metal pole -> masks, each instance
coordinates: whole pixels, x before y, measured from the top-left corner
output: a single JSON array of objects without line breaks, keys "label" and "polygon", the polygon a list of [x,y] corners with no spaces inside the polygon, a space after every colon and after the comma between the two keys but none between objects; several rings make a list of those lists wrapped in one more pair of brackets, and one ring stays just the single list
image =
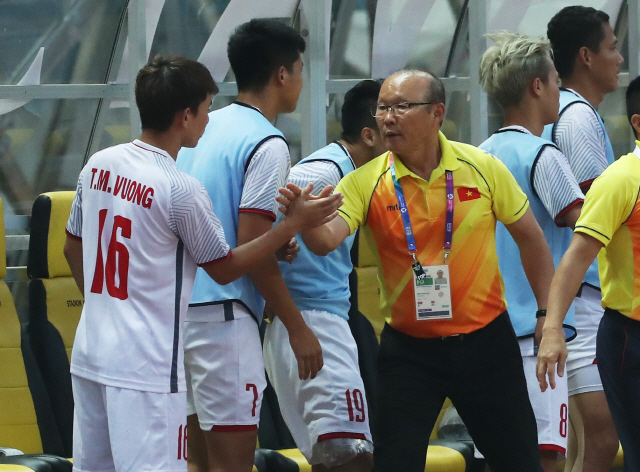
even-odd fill
[{"label": "metal pole", "polygon": [[486,0],[470,0],[469,5],[469,46],[470,80],[469,88],[470,104],[471,128],[471,144],[478,146],[488,137],[488,110],[486,93],[482,89],[479,83],[479,65],[481,57],[487,47],[487,42],[485,36],[487,29],[487,4]]},{"label": "metal pole", "polygon": [[640,74],[640,51],[638,46],[640,43],[640,0],[628,0],[628,34],[629,56],[629,79],[632,80]]},{"label": "metal pole", "polygon": [[128,6],[128,64],[129,86],[129,99],[130,121],[131,138],[134,139],[140,135],[141,129],[139,114],[135,99],[135,82],[138,71],[143,67],[147,60],[146,46],[145,23],[145,0],[130,0]]},{"label": "metal pole", "polygon": [[326,29],[325,19],[326,3],[331,0],[302,0],[302,14],[301,28],[302,32],[307,31],[306,39],[307,47],[304,56],[305,79],[300,99],[301,119],[301,156],[305,157],[326,144],[326,103],[327,99],[326,86],[327,73],[326,54],[326,46],[325,37],[330,33]]}]

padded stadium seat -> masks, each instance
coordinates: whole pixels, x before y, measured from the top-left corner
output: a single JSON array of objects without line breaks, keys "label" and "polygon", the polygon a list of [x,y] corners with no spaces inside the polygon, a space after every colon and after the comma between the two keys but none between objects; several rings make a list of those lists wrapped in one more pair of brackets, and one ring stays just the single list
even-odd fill
[{"label": "padded stadium seat", "polygon": [[[254,468],[257,472],[300,472],[304,470],[292,459],[287,457],[282,453],[286,451],[277,451],[266,449],[258,449],[255,451]],[[311,470],[307,463],[309,472]],[[297,449],[299,455],[302,456]]]},{"label": "padded stadium seat", "polygon": [[72,472],[72,462],[66,459],[54,455],[36,454],[32,455],[14,456],[3,457],[0,463],[0,472]]},{"label": "padded stadium seat", "polygon": [[[36,454],[44,452],[52,454],[63,454],[63,449],[49,400],[32,352],[26,339],[26,334],[21,328],[10,292],[5,282],[0,280],[0,447],[8,447],[32,454]],[[29,456],[0,457],[0,470],[8,472],[17,472],[26,468],[17,465],[23,460],[34,464],[41,459],[30,461]],[[0,200],[0,279],[6,275],[4,217]],[[64,470],[46,463],[36,470],[49,470],[53,471]],[[49,456],[42,456],[44,461],[57,462],[62,461]]]},{"label": "padded stadium seat", "polygon": [[48,395],[51,400],[53,412],[64,448],[64,456],[70,457],[72,453],[73,402],[69,361],[72,347],[83,304],[83,298],[73,278],[63,253],[64,244],[66,240],[65,230],[75,192],[53,192],[40,195],[34,203],[32,211],[30,244],[27,271],[32,280],[29,285],[29,313],[25,326],[31,347],[42,376]]}]

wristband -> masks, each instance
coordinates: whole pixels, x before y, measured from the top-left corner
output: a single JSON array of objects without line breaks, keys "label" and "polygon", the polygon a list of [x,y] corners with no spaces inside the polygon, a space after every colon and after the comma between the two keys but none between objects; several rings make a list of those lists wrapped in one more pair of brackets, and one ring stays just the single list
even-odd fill
[{"label": "wristband", "polygon": [[547,310],[545,309],[538,309],[536,313],[536,318],[545,317],[547,313]]}]

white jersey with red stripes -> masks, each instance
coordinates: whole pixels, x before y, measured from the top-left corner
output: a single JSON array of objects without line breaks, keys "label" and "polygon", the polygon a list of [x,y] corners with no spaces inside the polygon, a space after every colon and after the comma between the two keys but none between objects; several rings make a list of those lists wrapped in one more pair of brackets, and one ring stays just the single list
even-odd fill
[{"label": "white jersey with red stripes", "polygon": [[164,151],[137,140],[100,151],[92,156],[80,174],[76,195],[67,227],[68,235],[82,239],[85,301],[73,348],[71,370],[72,374],[110,386],[163,393],[185,390],[183,359],[183,322],[191,294],[197,266],[231,255],[222,228],[206,191],[198,181],[177,169],[174,159]]}]

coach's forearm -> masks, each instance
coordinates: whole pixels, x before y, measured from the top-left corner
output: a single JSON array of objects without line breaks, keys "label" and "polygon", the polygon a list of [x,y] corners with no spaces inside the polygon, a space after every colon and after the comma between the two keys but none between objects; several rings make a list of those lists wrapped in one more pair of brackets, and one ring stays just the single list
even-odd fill
[{"label": "coach's forearm", "polygon": [[348,225],[341,215],[328,223],[309,229],[302,231],[301,235],[304,242],[308,249],[313,253],[320,256],[325,256],[337,248],[350,234],[350,230]]},{"label": "coach's forearm", "polygon": [[543,330],[552,329],[562,329],[562,322],[574,299],[579,290],[587,270],[597,255],[602,245],[599,241],[582,233],[575,233],[569,248],[563,257],[552,280],[547,308],[547,319]]}]

